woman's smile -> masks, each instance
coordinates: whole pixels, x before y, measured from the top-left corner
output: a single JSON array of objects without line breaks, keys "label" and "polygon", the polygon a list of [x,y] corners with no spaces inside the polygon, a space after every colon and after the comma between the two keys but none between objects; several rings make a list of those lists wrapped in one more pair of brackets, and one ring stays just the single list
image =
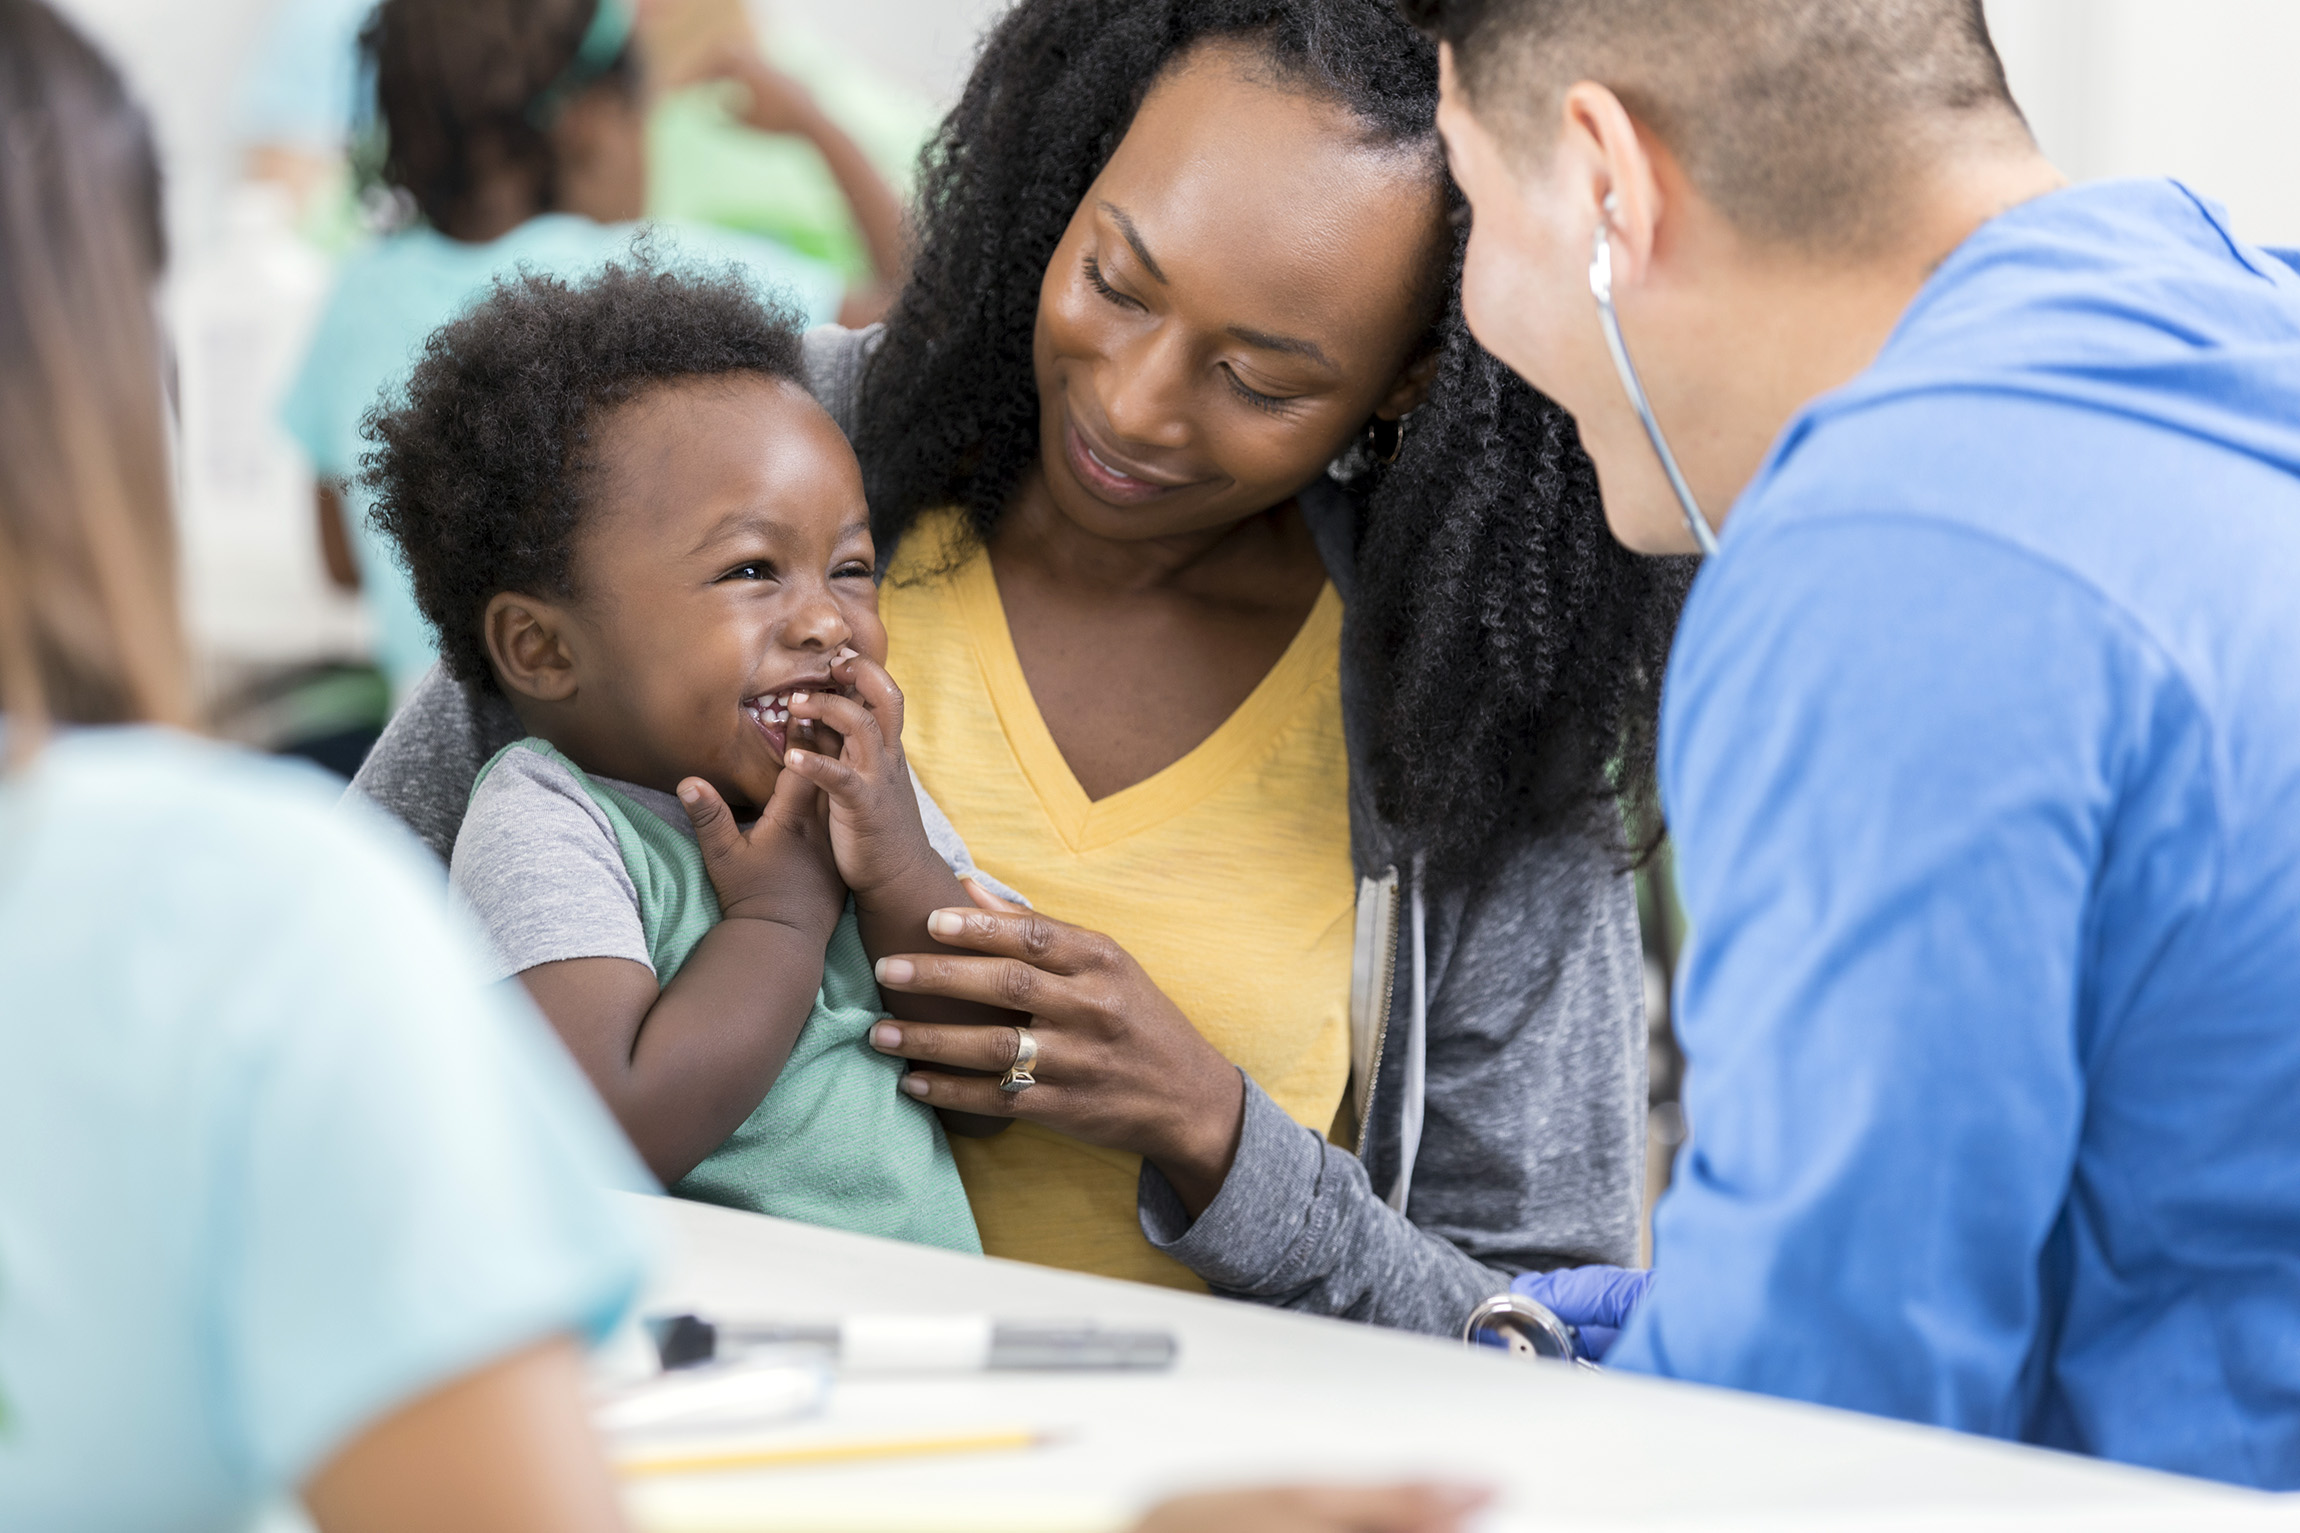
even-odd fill
[{"label": "woman's smile", "polygon": [[1139,505],[1202,481],[1180,481],[1170,474],[1153,472],[1089,434],[1072,411],[1065,422],[1064,444],[1067,463],[1080,485],[1097,498],[1114,505]]}]

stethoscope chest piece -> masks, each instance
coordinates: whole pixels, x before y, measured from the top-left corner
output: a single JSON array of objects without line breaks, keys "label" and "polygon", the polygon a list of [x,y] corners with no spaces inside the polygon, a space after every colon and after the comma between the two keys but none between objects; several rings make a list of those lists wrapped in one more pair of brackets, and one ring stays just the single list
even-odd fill
[{"label": "stethoscope chest piece", "polygon": [[1530,1361],[1561,1362],[1598,1372],[1596,1365],[1577,1355],[1575,1331],[1546,1306],[1518,1294],[1505,1292],[1481,1302],[1470,1314],[1461,1333],[1464,1343],[1473,1347],[1498,1347],[1512,1356]]}]

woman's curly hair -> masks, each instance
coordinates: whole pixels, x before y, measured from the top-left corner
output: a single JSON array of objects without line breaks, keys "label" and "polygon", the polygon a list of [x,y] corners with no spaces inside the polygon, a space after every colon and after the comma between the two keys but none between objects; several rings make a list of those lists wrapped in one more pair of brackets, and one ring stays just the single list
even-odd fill
[{"label": "woman's curly hair", "polygon": [[[1591,805],[1617,797],[1656,835],[1654,749],[1660,684],[1691,564],[1633,556],[1610,537],[1593,473],[1568,415],[1475,344],[1459,310],[1464,231],[1451,249],[1433,392],[1409,420],[1399,458],[1353,480],[1359,544],[1344,650],[1363,677],[1375,805],[1384,820],[1441,875],[1470,876],[1522,841],[1563,829],[1617,838],[1620,826]],[[1433,128],[1438,90],[1436,48],[1384,0],[1022,0],[989,35],[965,93],[922,157],[919,251],[863,383],[857,445],[882,550],[931,509],[960,507],[977,537],[988,538],[1039,452],[1038,400],[1031,349],[1042,275],[1066,227],[1161,69],[1208,38],[1250,38],[1280,77],[1341,103],[1382,143],[1428,145],[1433,176],[1444,175]]]},{"label": "woman's curly hair", "polygon": [[482,629],[488,601],[505,590],[565,600],[576,595],[572,558],[592,474],[595,425],[599,415],[654,388],[696,378],[743,373],[804,383],[799,318],[765,303],[737,270],[711,275],[665,269],[643,247],[579,285],[530,271],[498,279],[489,298],[429,338],[399,404],[370,411],[362,431],[377,446],[361,458],[364,480],[373,493],[372,522],[395,542],[421,612],[437,631],[442,661],[456,680],[497,688]]}]

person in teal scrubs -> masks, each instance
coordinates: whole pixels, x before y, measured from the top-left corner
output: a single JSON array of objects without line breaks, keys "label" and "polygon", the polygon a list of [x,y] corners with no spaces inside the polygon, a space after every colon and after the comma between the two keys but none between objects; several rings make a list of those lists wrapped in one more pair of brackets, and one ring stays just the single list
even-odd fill
[{"label": "person in teal scrubs", "polygon": [[[644,93],[625,0],[386,0],[362,36],[388,145],[383,176],[412,203],[419,220],[346,258],[283,406],[284,421],[321,476],[320,531],[332,575],[362,590],[374,623],[375,660],[400,695],[434,663],[437,649],[388,548],[366,528],[367,494],[358,487],[364,418],[405,379],[429,336],[486,292],[495,278],[524,268],[580,279],[642,239],[670,260],[713,271],[733,267],[808,323],[868,321],[884,304],[878,282],[852,289],[841,271],[766,238],[694,223],[639,223],[648,192]],[[895,198],[855,148],[789,81],[749,56],[728,66],[750,90],[749,120],[755,128],[808,133],[839,177],[887,277],[899,259]]]},{"label": "person in teal scrubs", "polygon": [[185,730],[194,684],[174,612],[164,367],[152,296],[161,255],[157,165],[144,124],[109,65],[38,0],[0,0],[0,119],[11,124],[10,195],[0,206],[0,838],[0,1528],[226,1530],[298,1494],[323,1528],[611,1527],[621,1520],[582,1403],[580,1346],[617,1322],[638,1290],[645,1248],[602,1187],[649,1185],[620,1136],[536,1016],[484,975],[420,849],[378,821],[344,814],[321,776],[196,740]]}]

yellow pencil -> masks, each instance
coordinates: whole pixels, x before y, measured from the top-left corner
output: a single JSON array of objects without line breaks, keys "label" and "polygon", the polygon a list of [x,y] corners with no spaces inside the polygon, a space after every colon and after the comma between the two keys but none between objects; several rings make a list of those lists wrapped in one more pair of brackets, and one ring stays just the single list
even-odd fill
[{"label": "yellow pencil", "polygon": [[1028,1430],[1009,1429],[974,1434],[850,1440],[784,1448],[767,1448],[629,1459],[616,1463],[617,1472],[629,1478],[817,1465],[886,1458],[956,1454],[1029,1448],[1049,1441],[1046,1434]]}]

